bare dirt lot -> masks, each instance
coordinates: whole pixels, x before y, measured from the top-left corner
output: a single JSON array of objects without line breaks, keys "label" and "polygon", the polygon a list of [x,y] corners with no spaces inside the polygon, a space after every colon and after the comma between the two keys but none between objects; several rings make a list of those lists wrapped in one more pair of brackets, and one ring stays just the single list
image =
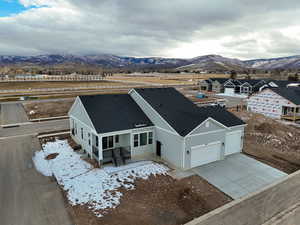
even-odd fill
[{"label": "bare dirt lot", "polygon": [[139,179],[135,182],[136,190],[124,191],[121,200],[121,204],[116,208],[108,211],[105,216],[98,218],[84,206],[69,206],[69,211],[73,217],[76,225],[108,225],[106,224],[114,225],[170,225],[183,224],[210,211],[230,202],[232,199],[198,176],[194,176],[177,181],[169,176],[160,175],[155,177],[153,176],[146,180]]},{"label": "bare dirt lot", "polygon": [[136,75],[128,74],[117,74],[111,77],[108,77],[105,79],[110,80],[119,80],[133,82],[144,82],[157,84],[168,85],[192,85],[197,83],[197,81],[211,77],[212,79],[213,77],[228,78],[229,76],[230,75],[222,74],[165,74],[161,73],[163,74],[155,74],[151,75],[147,74],[143,75],[143,74]]},{"label": "bare dirt lot", "polygon": [[102,81],[93,81],[89,82],[83,81],[84,82],[76,81],[58,81],[52,82],[48,81],[32,82],[4,82],[0,82],[0,90],[6,90],[13,89],[11,90],[22,89],[28,89],[33,88],[31,89],[38,88],[68,88],[73,87],[71,88],[81,87],[85,87],[106,86],[122,86],[127,85],[122,82],[123,83],[113,82],[104,80]]},{"label": "bare dirt lot", "polygon": [[300,128],[285,124],[281,122],[264,116],[259,114],[250,113],[245,111],[241,112],[235,113],[246,122],[247,122],[248,126],[246,128],[244,146],[244,152],[250,156],[271,166],[289,174],[294,172],[300,169]]},{"label": "bare dirt lot", "polygon": [[74,102],[74,99],[65,99],[63,100],[56,100],[44,102],[37,102],[23,103],[26,112],[30,120],[31,119],[45,118],[52,117],[67,116],[67,114],[69,110]]}]

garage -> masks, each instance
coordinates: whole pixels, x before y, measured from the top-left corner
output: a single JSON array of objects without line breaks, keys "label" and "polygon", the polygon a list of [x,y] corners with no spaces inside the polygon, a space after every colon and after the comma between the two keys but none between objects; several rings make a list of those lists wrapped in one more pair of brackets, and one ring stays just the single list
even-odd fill
[{"label": "garage", "polygon": [[209,163],[219,160],[221,160],[221,142],[213,142],[215,143],[210,143],[206,145],[200,145],[191,147],[191,168],[195,167]]},{"label": "garage", "polygon": [[225,88],[225,92],[224,93],[228,95],[234,95],[235,93],[235,89],[233,88]]},{"label": "garage", "polygon": [[231,132],[226,134],[225,143],[225,155],[230,155],[232,154],[241,152],[242,146],[242,142],[241,144],[242,138],[242,132],[240,131],[234,131],[236,132]]}]

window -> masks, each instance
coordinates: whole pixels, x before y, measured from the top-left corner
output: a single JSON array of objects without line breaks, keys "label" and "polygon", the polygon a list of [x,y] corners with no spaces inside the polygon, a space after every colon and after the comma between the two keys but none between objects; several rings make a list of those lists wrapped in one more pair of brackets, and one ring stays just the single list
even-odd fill
[{"label": "window", "polygon": [[83,139],[84,134],[83,133],[83,128],[81,128],[81,138]]},{"label": "window", "polygon": [[138,134],[134,134],[134,147],[138,147],[139,143],[139,135]]},{"label": "window", "polygon": [[119,135],[116,135],[115,138],[115,143],[119,143]]},{"label": "window", "polygon": [[109,136],[107,137],[103,137],[102,142],[102,149],[107,149],[112,148],[114,147],[113,136]]},{"label": "window", "polygon": [[88,135],[88,144],[91,145],[90,134],[89,132]]},{"label": "window", "polygon": [[108,148],[113,148],[113,136],[109,136],[108,139]]},{"label": "window", "polygon": [[97,135],[95,140],[96,144],[96,147],[98,147],[99,143],[99,139]]},{"label": "window", "polygon": [[102,149],[107,149],[107,146],[108,142],[107,137],[103,137],[102,144]]},{"label": "window", "polygon": [[153,132],[149,132],[148,135],[148,144],[152,144],[153,142]]},{"label": "window", "polygon": [[140,136],[140,146],[148,145],[147,144],[147,133],[141,133]]}]

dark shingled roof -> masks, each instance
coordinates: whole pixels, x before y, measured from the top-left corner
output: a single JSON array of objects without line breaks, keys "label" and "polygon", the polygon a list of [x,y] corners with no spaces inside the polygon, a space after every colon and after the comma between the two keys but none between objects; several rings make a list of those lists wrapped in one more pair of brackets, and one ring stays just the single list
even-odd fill
[{"label": "dark shingled roof", "polygon": [[173,88],[150,88],[146,89],[135,89],[167,122],[182,136],[185,136],[189,133],[209,117],[210,117],[228,127],[245,124],[244,122],[234,115],[223,108],[218,106],[199,107],[189,100],[176,90]]},{"label": "dark shingled roof", "polygon": [[136,103],[129,94],[110,94],[108,95],[80,96],[79,97],[85,108],[95,128],[98,133],[104,133],[137,128],[136,125],[152,126],[153,124]]},{"label": "dark shingled roof", "polygon": [[214,81],[218,81],[221,85],[222,84],[229,80],[228,78],[209,78],[210,80],[214,82]]},{"label": "dark shingled roof", "polygon": [[281,80],[269,80],[268,83],[271,82],[275,83],[275,84],[279,86],[277,87],[282,87],[286,88],[288,86],[286,85],[293,84],[300,84],[300,83],[299,81],[295,81]]},{"label": "dark shingled roof", "polygon": [[300,105],[300,87],[294,87],[282,88],[278,87],[280,88],[271,88],[274,92],[285,98],[293,103],[297,105]]}]

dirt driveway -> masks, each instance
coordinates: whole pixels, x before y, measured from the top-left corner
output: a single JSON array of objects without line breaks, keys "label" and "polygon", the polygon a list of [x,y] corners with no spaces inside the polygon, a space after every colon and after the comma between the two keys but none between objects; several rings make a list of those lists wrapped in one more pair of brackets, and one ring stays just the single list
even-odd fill
[{"label": "dirt driveway", "polygon": [[35,150],[40,149],[39,142],[35,137],[29,136],[22,136],[24,137],[0,139],[0,203],[0,225],[71,225],[72,223],[66,210],[62,195],[56,183],[38,173],[33,166],[32,160],[32,155]]}]

